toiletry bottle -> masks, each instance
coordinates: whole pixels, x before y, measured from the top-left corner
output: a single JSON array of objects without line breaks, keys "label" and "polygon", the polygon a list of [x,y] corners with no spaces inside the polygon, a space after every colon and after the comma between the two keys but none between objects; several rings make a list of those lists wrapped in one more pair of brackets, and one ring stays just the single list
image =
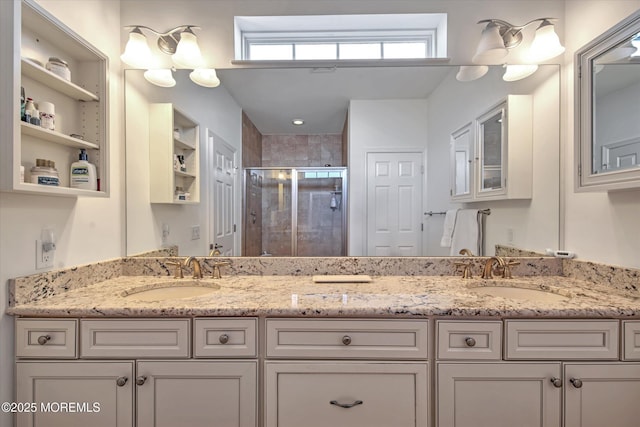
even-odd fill
[{"label": "toiletry bottle", "polygon": [[26,118],[25,114],[26,104],[25,90],[24,87],[21,87],[21,121],[27,121]]},{"label": "toiletry bottle", "polygon": [[26,98],[25,109],[25,121],[29,123],[31,123],[31,118],[34,116],[36,109],[35,105],[32,98]]},{"label": "toiletry bottle", "polygon": [[81,149],[79,156],[79,161],[72,163],[70,170],[70,187],[74,188],[90,190],[97,190],[97,177],[95,165],[88,162],[88,156],[85,149]]}]

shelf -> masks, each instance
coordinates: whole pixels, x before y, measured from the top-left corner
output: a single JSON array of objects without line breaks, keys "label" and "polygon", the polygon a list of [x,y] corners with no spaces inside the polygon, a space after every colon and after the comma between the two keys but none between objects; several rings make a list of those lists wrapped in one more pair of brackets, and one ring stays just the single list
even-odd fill
[{"label": "shelf", "polygon": [[22,134],[31,136],[54,143],[71,147],[90,149],[99,149],[99,145],[66,135],[59,132],[53,131],[34,125],[24,122],[20,122]]},{"label": "shelf", "polygon": [[195,180],[196,176],[193,174],[192,174],[176,170],[174,170],[174,174],[178,176],[189,178],[194,178]]},{"label": "shelf", "polygon": [[102,197],[107,197],[107,194],[103,191],[86,190],[59,186],[47,186],[30,183],[20,183],[16,186],[15,191],[34,194],[45,195],[59,196],[74,197],[79,196]]},{"label": "shelf", "polygon": [[177,139],[174,138],[174,143],[177,148],[182,149],[191,150],[195,150],[196,148],[192,145],[188,144],[188,143],[181,140]]},{"label": "shelf", "polygon": [[99,97],[94,94],[75,84],[60,77],[41,66],[27,59],[21,58],[22,74],[31,78],[59,92],[79,101],[99,101]]}]

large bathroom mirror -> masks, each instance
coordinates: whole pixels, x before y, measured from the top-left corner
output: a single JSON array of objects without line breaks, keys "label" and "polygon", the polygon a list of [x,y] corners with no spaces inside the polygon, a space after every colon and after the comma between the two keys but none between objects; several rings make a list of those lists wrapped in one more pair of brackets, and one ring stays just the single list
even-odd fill
[{"label": "large bathroom mirror", "polygon": [[577,52],[576,57],[577,66],[576,85],[576,117],[577,189],[598,191],[640,187],[640,111],[638,107],[640,96],[640,10]]},{"label": "large bathroom mirror", "polygon": [[[203,88],[192,84],[185,69],[174,72],[176,87],[162,89],[145,81],[142,70],[125,70],[125,110],[127,221],[127,255],[146,253],[167,246],[178,245],[180,255],[206,256],[218,237],[216,229],[233,230],[233,250],[226,255],[257,255],[265,252],[280,256],[275,245],[259,241],[278,227],[289,233],[291,227],[279,220],[290,215],[287,177],[298,166],[297,179],[310,191],[304,196],[313,199],[297,221],[299,229],[305,217],[327,227],[333,222],[341,225],[298,237],[298,245],[305,244],[304,256],[334,256],[327,247],[343,248],[338,255],[361,256],[374,255],[367,252],[367,225],[376,206],[367,206],[367,160],[375,156],[388,156],[398,152],[413,161],[421,187],[416,194],[413,222],[418,222],[417,256],[448,256],[450,249],[441,245],[446,210],[456,207],[491,211],[484,221],[485,254],[492,255],[497,244],[543,253],[546,247],[559,247],[559,108],[560,78],[558,65],[541,65],[535,74],[516,82],[503,81],[504,67],[494,66],[480,79],[466,83],[455,79],[460,66],[441,65],[384,67],[238,68],[217,70],[222,84],[216,88]],[[531,199],[470,202],[451,199],[451,135],[512,94],[530,94],[534,99],[534,128],[532,157],[534,190]],[[149,153],[155,142],[149,139],[149,104],[170,103],[200,126],[200,204],[149,203],[150,180]],[[234,207],[234,217],[228,222],[215,213],[220,204],[214,200],[216,146],[227,147],[235,185],[227,202]],[[247,191],[261,190],[269,185],[274,190],[258,204],[247,204]],[[248,240],[256,244],[251,253],[243,250],[248,229],[261,224],[261,235]],[[346,168],[345,179],[325,176],[324,168]],[[408,210],[403,201],[393,209],[405,218]],[[259,209],[268,200],[284,209]],[[314,180],[303,168],[321,168]],[[259,152],[247,140],[259,141],[263,149]],[[293,126],[292,119],[304,119],[304,126]],[[275,221],[272,228],[263,227],[265,221]],[[344,242],[333,241],[343,234]]]}]

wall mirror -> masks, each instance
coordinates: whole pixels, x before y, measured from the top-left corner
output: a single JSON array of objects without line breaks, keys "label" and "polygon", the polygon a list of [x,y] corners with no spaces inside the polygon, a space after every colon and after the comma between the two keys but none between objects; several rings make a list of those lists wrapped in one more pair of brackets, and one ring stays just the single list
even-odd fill
[{"label": "wall mirror", "polygon": [[[187,69],[173,72],[177,83],[172,89],[155,87],[144,80],[142,70],[125,70],[125,108],[127,227],[127,255],[149,252],[165,245],[177,244],[181,255],[207,256],[214,235],[212,167],[207,150],[210,142],[221,141],[232,148],[241,145],[243,128],[242,115],[246,113],[263,137],[278,134],[342,134],[350,104],[356,99],[364,107],[390,101],[415,101],[423,108],[414,116],[423,132],[409,144],[405,132],[409,118],[402,116],[388,126],[375,119],[357,125],[379,140],[374,146],[373,137],[359,142],[350,141],[343,162],[332,167],[347,166],[349,200],[343,206],[333,181],[326,195],[315,199],[327,213],[340,214],[344,208],[348,213],[347,227],[348,256],[366,256],[367,213],[362,209],[366,204],[361,197],[365,190],[366,149],[374,147],[377,152],[391,151],[404,144],[421,151],[424,174],[421,207],[421,247],[419,256],[446,256],[450,249],[440,247],[444,221],[443,212],[452,207],[491,209],[490,218],[486,221],[485,240],[486,254],[492,254],[496,243],[544,253],[545,247],[557,247],[559,240],[559,66],[543,65],[529,78],[509,83],[502,79],[505,70],[500,66],[491,67],[486,76],[471,82],[456,81],[459,65],[401,66],[385,67],[266,68],[238,68],[217,70],[222,85],[214,89],[198,87],[189,80]],[[469,203],[452,198],[452,185],[456,182],[451,170],[451,136],[511,94],[534,95],[536,132],[533,155],[535,191],[529,200],[506,200]],[[199,124],[201,145],[201,203],[178,206],[149,202],[149,146],[149,103],[170,102]],[[239,149],[234,160],[236,186],[235,197],[237,237],[234,255],[241,255],[243,228],[242,190],[246,168],[274,164],[243,165]],[[304,114],[306,128],[291,129],[291,119]],[[248,215],[263,215],[259,221],[246,216],[253,225],[267,216],[255,210]],[[468,134],[468,146],[475,144],[473,131]],[[194,226],[198,226],[199,238],[193,240]],[[286,126],[275,123],[286,118]]]},{"label": "wall mirror", "polygon": [[638,107],[640,96],[640,10],[587,45],[576,53],[576,136],[577,170],[576,189],[586,191],[600,191],[640,187],[640,113]]}]

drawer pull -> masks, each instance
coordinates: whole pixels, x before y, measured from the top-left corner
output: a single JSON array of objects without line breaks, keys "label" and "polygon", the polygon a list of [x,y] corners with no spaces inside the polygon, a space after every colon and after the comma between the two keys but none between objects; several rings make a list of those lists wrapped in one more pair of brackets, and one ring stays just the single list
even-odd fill
[{"label": "drawer pull", "polygon": [[354,401],[354,402],[349,404],[339,403],[338,401],[334,400],[330,401],[331,406],[332,405],[339,406],[339,407],[348,409],[363,404],[363,401],[359,400]]},{"label": "drawer pull", "polygon": [[471,337],[468,337],[464,339],[465,343],[468,347],[473,347],[476,345],[476,341],[475,339]]},{"label": "drawer pull", "polygon": [[138,376],[136,379],[136,384],[139,386],[144,385],[147,379],[147,377],[145,376]]},{"label": "drawer pull", "polygon": [[219,342],[222,344],[224,344],[228,343],[229,339],[229,336],[226,334],[221,334],[219,338]]},{"label": "drawer pull", "polygon": [[127,383],[128,379],[127,377],[118,377],[116,381],[117,386],[122,387]]},{"label": "drawer pull", "polygon": [[45,345],[49,340],[50,342],[51,336],[49,335],[42,335],[44,336],[39,336],[37,340],[38,344],[43,345]]},{"label": "drawer pull", "polygon": [[557,388],[561,388],[562,386],[562,381],[560,378],[556,377],[552,377],[550,380],[550,381],[553,385],[553,386]]},{"label": "drawer pull", "polygon": [[570,381],[572,385],[576,388],[581,388],[583,384],[582,380],[575,378],[571,378]]},{"label": "drawer pull", "polygon": [[342,343],[345,345],[350,345],[352,341],[351,337],[347,335],[344,335],[342,339]]}]

